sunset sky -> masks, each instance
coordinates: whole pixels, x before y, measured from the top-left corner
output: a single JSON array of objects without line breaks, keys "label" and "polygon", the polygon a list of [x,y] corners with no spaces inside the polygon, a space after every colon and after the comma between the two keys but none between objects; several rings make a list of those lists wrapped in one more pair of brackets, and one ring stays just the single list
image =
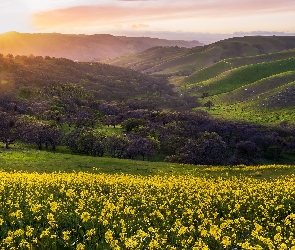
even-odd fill
[{"label": "sunset sky", "polygon": [[76,33],[95,34],[103,33],[118,34],[142,34],[171,32],[175,34],[188,33],[221,33],[223,34],[237,32],[264,31],[275,31],[280,32],[295,33],[295,0],[260,0],[40,0],[1,0],[0,5],[0,34],[8,31],[29,32],[42,32]]}]

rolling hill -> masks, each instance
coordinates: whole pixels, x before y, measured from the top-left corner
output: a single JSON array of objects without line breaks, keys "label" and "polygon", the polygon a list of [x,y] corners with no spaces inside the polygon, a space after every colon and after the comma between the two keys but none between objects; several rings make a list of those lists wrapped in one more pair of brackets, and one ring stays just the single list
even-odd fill
[{"label": "rolling hill", "polygon": [[204,81],[223,73],[226,71],[247,65],[260,63],[273,61],[286,59],[291,58],[295,56],[295,49],[290,49],[292,50],[288,50],[276,53],[272,53],[260,55],[243,57],[227,58],[219,61],[208,67],[203,68],[200,70],[195,72],[187,77],[183,78],[183,83],[189,84],[191,83],[195,84],[199,82]]},{"label": "rolling hill", "polygon": [[82,62],[75,62],[71,60],[62,58],[40,57],[15,56],[10,58],[4,57],[0,57],[0,90],[2,94],[5,92],[28,99],[42,99],[42,96],[38,96],[39,91],[56,84],[73,84],[83,87],[87,92],[91,92],[97,100],[110,102],[114,101],[124,103],[134,101],[141,103],[143,106],[159,108],[176,108],[189,106],[193,107],[197,107],[197,102],[194,97],[186,99],[173,90],[173,85],[169,84],[167,80],[163,78],[155,78],[136,71],[100,63]]},{"label": "rolling hill", "polygon": [[277,36],[263,37],[257,36],[255,37],[243,37],[227,39],[205,46],[188,49],[175,47],[168,48],[156,47],[128,57],[122,57],[107,61],[112,64],[137,70],[155,76],[166,76],[170,82],[176,85],[179,92],[188,94],[196,98],[205,105],[209,101],[215,106],[205,109],[216,116],[235,120],[244,120],[253,122],[278,124],[283,121],[288,121],[294,123],[295,116],[293,111],[295,107],[294,89],[295,73],[295,37],[281,37]]},{"label": "rolling hill", "polygon": [[9,53],[16,55],[28,55],[32,54],[36,56],[47,56],[82,61],[89,61],[101,59],[105,59],[133,53],[138,53],[155,46],[175,46],[191,48],[195,46],[201,46],[202,44],[196,41],[169,40],[145,37],[136,37],[114,36],[106,34],[84,35],[51,33],[37,34],[10,32],[8,33],[0,34],[0,53],[5,55]]},{"label": "rolling hill", "polygon": [[[265,56],[265,62],[246,64],[262,58],[259,56],[250,58],[240,58],[228,60],[232,62],[232,66],[223,62],[219,62],[212,66],[198,72],[184,81],[180,88],[183,92],[188,92],[195,96],[205,104],[210,101],[214,106],[209,109],[210,113],[231,119],[245,120],[253,122],[277,124],[286,121],[294,123],[295,119],[295,115],[293,111],[295,107],[295,100],[294,96],[295,86],[295,61],[294,50],[281,53]],[[279,58],[286,55],[286,59],[278,60],[270,60]],[[241,66],[236,66],[243,61],[245,65]],[[195,83],[191,79],[196,79]]]},{"label": "rolling hill", "polygon": [[201,47],[197,47],[189,49],[185,48],[172,48],[156,47],[124,58],[124,56],[110,60],[104,61],[109,64],[125,67],[151,74],[173,76],[188,76],[203,68],[208,67],[221,60],[229,58],[252,56],[254,56],[271,53],[275,53],[295,48],[295,37],[289,36],[268,36],[250,36],[246,37],[237,37],[224,40],[208,45]]},{"label": "rolling hill", "polygon": [[[282,121],[295,122],[295,116],[293,111],[295,107],[293,94],[295,77],[295,37],[281,37],[277,36],[263,37],[242,37],[227,39],[205,46],[186,48],[175,45],[169,47],[155,46],[136,54],[101,60],[111,65],[104,64],[97,62],[76,62],[65,59],[46,56],[5,56],[1,58],[0,87],[1,91],[19,89],[26,86],[33,87],[39,87],[54,83],[73,83],[85,86],[95,94],[96,98],[100,100],[125,102],[132,100],[136,100],[153,103],[154,107],[175,108],[199,108],[199,101],[204,105],[210,101],[214,106],[205,109],[211,113],[225,118],[264,123],[278,123]],[[92,36],[78,35],[44,34],[28,34],[10,33],[9,36],[27,36],[35,39],[31,44],[39,40],[41,45],[47,44],[44,39],[48,37],[48,48],[59,51],[63,48],[60,44],[70,47],[69,40],[73,42],[73,48],[65,49],[64,53],[68,53],[68,57],[72,57],[74,52],[80,54],[81,59],[84,55],[78,47],[84,42],[86,54],[90,52],[98,38],[109,42],[108,46],[118,53],[123,53],[120,46],[125,43],[125,52],[143,48],[144,41],[150,41],[151,46],[157,45],[156,42],[167,42],[157,39],[115,37],[108,35],[96,35]],[[99,49],[91,51],[94,59],[96,52],[102,50],[98,45]],[[105,49],[106,57],[114,54]],[[18,41],[14,38],[15,44],[9,45],[17,47]],[[41,55],[49,50],[40,51]],[[36,51],[41,48],[36,45]],[[92,39],[93,44],[87,43]],[[115,46],[120,39],[119,46]],[[29,40],[24,40],[23,45]]]}]

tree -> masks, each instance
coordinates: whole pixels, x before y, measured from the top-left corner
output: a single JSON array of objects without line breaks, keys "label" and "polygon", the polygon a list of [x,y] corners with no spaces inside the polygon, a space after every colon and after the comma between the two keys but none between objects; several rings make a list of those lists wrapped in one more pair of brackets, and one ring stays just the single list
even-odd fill
[{"label": "tree", "polygon": [[126,154],[128,145],[130,142],[126,135],[113,135],[109,136],[108,136],[106,141],[107,149],[108,152],[112,158],[122,158],[127,155]]},{"label": "tree", "polygon": [[132,139],[127,148],[127,155],[128,157],[133,159],[140,155],[141,156],[143,161],[144,161],[146,156],[149,160],[149,156],[150,157],[154,154],[159,147],[159,142],[151,138],[147,138],[139,137],[140,138],[136,138]]},{"label": "tree", "polygon": [[280,137],[278,133],[272,131],[270,132],[258,133],[251,137],[249,140],[255,143],[264,156],[271,159],[278,159],[281,155],[283,147],[284,142],[282,138]]},{"label": "tree", "polygon": [[238,164],[242,163],[248,165],[250,164],[259,156],[258,151],[256,144],[250,141],[239,141],[241,142],[237,143],[235,148],[234,155],[231,161],[232,161],[233,164]]},{"label": "tree", "polygon": [[190,164],[221,164],[225,163],[228,155],[227,148],[226,144],[218,134],[214,132],[203,132],[205,133],[200,133],[198,139],[188,139],[184,146],[174,155],[168,157],[165,159],[169,161]]},{"label": "tree", "polygon": [[209,95],[209,93],[208,92],[204,92],[203,94],[202,92],[202,98],[208,97]]},{"label": "tree", "polygon": [[123,129],[127,132],[130,132],[136,130],[142,125],[144,124],[144,121],[140,119],[132,118],[128,118],[128,119],[124,121],[122,125]]},{"label": "tree", "polygon": [[210,101],[207,101],[204,105],[204,106],[209,108],[209,109],[214,106],[213,102],[209,100]]},{"label": "tree", "polygon": [[98,156],[102,157],[104,154],[106,150],[106,134],[103,132],[94,129],[88,128],[83,128],[78,128],[73,131],[66,137],[66,141],[65,144],[71,148],[71,149],[80,153],[82,153],[94,156]]},{"label": "tree", "polygon": [[6,55],[6,58],[11,59],[15,58],[14,57],[13,54],[10,53]]},{"label": "tree", "polygon": [[17,137],[17,132],[16,134],[15,129],[16,117],[12,116],[5,112],[0,112],[0,139],[5,145],[6,149],[9,149],[9,145],[13,143]]},{"label": "tree", "polygon": [[42,150],[42,147],[44,144],[47,150],[50,144],[54,150],[59,143],[62,135],[61,130],[57,123],[54,121],[42,121],[38,120],[32,116],[24,115],[17,121],[17,125],[18,133],[21,139],[26,143],[33,143],[37,144],[39,150]]}]

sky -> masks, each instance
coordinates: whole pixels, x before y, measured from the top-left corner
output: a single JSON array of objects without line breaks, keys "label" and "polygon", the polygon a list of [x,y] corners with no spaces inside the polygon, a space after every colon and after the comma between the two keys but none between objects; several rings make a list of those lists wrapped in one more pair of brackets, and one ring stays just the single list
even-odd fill
[{"label": "sky", "polygon": [[34,33],[47,33],[52,32],[78,34],[99,34],[104,33],[116,35],[141,35],[158,34],[158,36],[173,34],[173,38],[182,37],[186,34],[189,35],[201,33],[206,34],[226,34],[238,32],[250,32],[254,31],[295,33],[295,0],[0,0],[0,33],[11,31]]}]

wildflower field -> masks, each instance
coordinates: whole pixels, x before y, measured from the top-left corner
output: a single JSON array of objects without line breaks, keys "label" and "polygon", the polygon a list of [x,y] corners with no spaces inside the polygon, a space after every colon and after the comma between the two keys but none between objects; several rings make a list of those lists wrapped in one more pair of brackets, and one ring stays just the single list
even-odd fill
[{"label": "wildflower field", "polygon": [[289,175],[276,178],[260,179],[242,176],[217,177],[188,175],[176,175],[170,174],[147,176],[137,175],[72,172],[73,173],[31,173],[15,171],[16,172],[0,172],[0,245],[2,249],[295,249],[295,175]]}]

